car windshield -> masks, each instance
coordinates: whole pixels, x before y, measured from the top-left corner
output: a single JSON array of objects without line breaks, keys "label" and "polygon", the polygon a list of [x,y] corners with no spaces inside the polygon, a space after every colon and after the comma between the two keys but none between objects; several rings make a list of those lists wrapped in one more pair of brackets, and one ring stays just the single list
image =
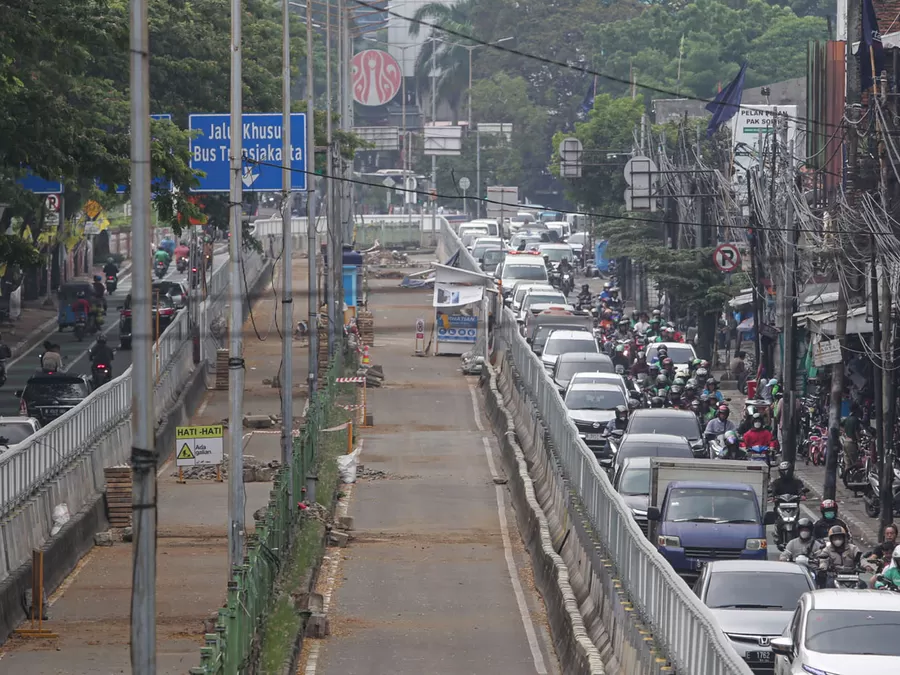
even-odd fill
[{"label": "car windshield", "polygon": [[547,341],[544,353],[548,355],[558,355],[572,352],[595,353],[599,352],[596,342],[592,339],[557,338],[552,336]]},{"label": "car windshield", "polygon": [[644,433],[649,434],[658,434],[663,433],[678,436],[682,436],[690,440],[700,438],[699,424],[693,415],[642,415],[638,414],[633,417],[628,427],[628,434]]},{"label": "car windshield", "polygon": [[727,572],[713,572],[710,576],[705,599],[706,605],[713,609],[770,609],[778,611],[794,611],[801,594],[812,590],[808,575],[800,574],[757,571],[731,571]]},{"label": "car windshield", "polygon": [[558,365],[556,376],[557,380],[571,380],[577,373],[591,373],[610,372],[612,369],[611,365],[607,370],[603,368],[604,364],[596,362],[576,361],[566,361]]},{"label": "car windshield", "polygon": [[[688,346],[671,346],[667,345],[668,357],[672,359],[673,363],[680,364],[690,363],[695,357],[693,350]],[[656,354],[651,351],[651,358],[656,358]]]},{"label": "car windshield", "polygon": [[482,257],[488,250],[495,249],[500,245],[499,242],[493,241],[492,242],[476,243],[472,251],[472,256],[477,260]]},{"label": "car windshield", "polygon": [[625,398],[621,391],[615,390],[582,390],[570,390],[567,394],[565,400],[566,407],[571,410],[598,410],[607,411],[612,410],[618,405],[627,405]]},{"label": "car windshield", "polygon": [[755,523],[759,523],[759,519],[756,495],[752,491],[709,488],[673,488],[669,495],[666,511],[666,521],[671,522]]},{"label": "car windshield", "polygon": [[503,277],[507,279],[520,280],[547,281],[547,277],[546,266],[534,264],[523,265],[504,265]]},{"label": "car windshield", "polygon": [[44,382],[27,384],[23,397],[27,400],[68,399],[81,399],[87,396],[89,392],[85,384],[77,381],[71,381],[67,382],[60,382],[50,383]]},{"label": "car windshield", "polygon": [[572,249],[568,247],[565,248],[553,247],[554,248],[547,247],[539,249],[541,254],[547,256],[551,262],[559,262],[564,258],[568,259],[571,262],[574,258]]},{"label": "car windshield", "polygon": [[900,611],[849,610],[835,609],[833,610],[812,610],[807,614],[805,645],[808,650],[829,654],[882,655],[900,657],[900,640],[896,639],[900,631]]},{"label": "car windshield", "polygon": [[483,261],[485,265],[491,265],[495,266],[506,257],[506,251],[499,248],[490,248],[485,250],[482,256]]},{"label": "car windshield", "polygon": [[649,495],[650,489],[650,468],[628,468],[623,471],[620,481],[618,492],[623,495]]},{"label": "car windshield", "polygon": [[0,425],[0,445],[4,445],[9,446],[17,444],[23,441],[34,433],[30,423],[20,422],[2,422]]},{"label": "car windshield", "polygon": [[565,296],[560,293],[550,294],[540,294],[534,293],[527,296],[523,303],[523,307],[527,309],[533,305],[540,304],[553,304],[566,305],[567,303]]},{"label": "car windshield", "polygon": [[690,449],[687,445],[675,444],[660,444],[641,442],[629,442],[627,435],[617,453],[617,460],[621,462],[624,459],[632,457],[692,457]]}]

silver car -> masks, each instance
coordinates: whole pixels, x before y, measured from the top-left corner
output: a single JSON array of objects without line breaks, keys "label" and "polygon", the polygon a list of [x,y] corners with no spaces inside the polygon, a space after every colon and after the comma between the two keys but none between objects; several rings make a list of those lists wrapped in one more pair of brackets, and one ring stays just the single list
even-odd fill
[{"label": "silver car", "polygon": [[828,589],[804,593],[783,636],[771,640],[772,651],[776,654],[774,671],[775,675],[866,675],[900,673],[900,595],[889,591],[869,590]]},{"label": "silver car", "polygon": [[779,636],[788,624],[801,596],[814,588],[813,579],[802,566],[792,563],[763,560],[721,560],[707,563],[694,587],[695,593],[711,610],[721,629],[729,639],[737,652],[755,673],[772,673],[775,657],[769,645],[771,640]]}]

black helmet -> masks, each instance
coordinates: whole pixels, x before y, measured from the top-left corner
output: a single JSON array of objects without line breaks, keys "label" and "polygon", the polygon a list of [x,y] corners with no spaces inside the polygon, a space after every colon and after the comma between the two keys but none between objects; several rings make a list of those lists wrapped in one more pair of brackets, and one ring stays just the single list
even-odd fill
[{"label": "black helmet", "polygon": [[664,406],[664,402],[663,397],[655,396],[650,399],[650,408],[661,408]]},{"label": "black helmet", "polygon": [[661,374],[657,376],[656,383],[659,386],[668,386],[668,378],[664,375]]},{"label": "black helmet", "polygon": [[627,419],[628,412],[628,408],[624,405],[617,405],[615,408],[615,415],[617,420],[623,420]]},{"label": "black helmet", "polygon": [[665,344],[660,344],[657,348],[657,353],[661,355],[666,354],[667,354],[668,350]]},{"label": "black helmet", "polygon": [[583,284],[582,283],[581,290],[584,292],[589,292],[589,284],[585,284],[587,283]]},{"label": "black helmet", "polygon": [[76,293],[76,297],[80,299],[84,299],[85,297],[85,292],[83,291],[79,291]]},{"label": "black helmet", "polygon": [[101,344],[106,344],[107,340],[107,339],[104,334],[100,334],[97,339],[97,343],[103,345]]}]

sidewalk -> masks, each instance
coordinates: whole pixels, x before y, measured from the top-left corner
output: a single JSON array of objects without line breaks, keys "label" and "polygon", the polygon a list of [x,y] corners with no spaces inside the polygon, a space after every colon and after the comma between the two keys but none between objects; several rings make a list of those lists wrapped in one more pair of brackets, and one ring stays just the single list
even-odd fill
[{"label": "sidewalk", "polygon": [[[204,635],[212,626],[204,626],[225,602],[227,574],[227,476],[222,484],[210,479],[191,479],[179,485],[173,461],[160,468],[158,492],[157,673],[182,675],[198,663]],[[116,541],[111,547],[95,547],[50,600],[51,627],[61,636],[58,640],[27,641],[14,637],[0,650],[0,672],[36,675],[103,675],[130,671],[129,638],[132,544]],[[279,390],[268,384],[280,368],[281,342],[274,327],[274,312],[281,309],[269,287],[254,306],[252,316],[264,341],[258,341],[250,319],[244,326],[246,369],[244,414],[280,414]],[[243,431],[246,463],[246,454],[262,462],[280,458],[280,428]],[[228,391],[209,391],[190,424],[219,424],[229,416]],[[254,531],[253,512],[267,504],[272,482],[246,482],[246,520],[248,531]],[[295,348],[295,369],[295,417],[300,415],[304,405],[303,385],[306,373],[306,349]],[[305,298],[307,262],[296,258],[293,268],[296,298]],[[264,478],[272,472],[262,470],[255,477]],[[305,309],[302,299],[296,304]]]},{"label": "sidewalk", "polygon": [[324,596],[332,634],[324,640],[306,639],[297,672],[307,675],[416,675],[438,673],[442,675],[556,673],[559,669],[546,626],[543,604],[533,585],[531,568],[520,538],[506,488],[498,490],[493,477],[504,484],[501,459],[487,422],[481,416],[481,404],[473,383],[459,372],[459,357],[414,357],[414,327],[417,317],[432,323],[431,291],[399,289],[397,280],[372,280],[369,304],[375,315],[375,344],[371,350],[372,363],[383,366],[386,386],[368,392],[369,411],[374,415],[374,428],[363,430],[360,481],[347,489],[350,515],[356,520],[348,548],[329,548],[317,588]]}]

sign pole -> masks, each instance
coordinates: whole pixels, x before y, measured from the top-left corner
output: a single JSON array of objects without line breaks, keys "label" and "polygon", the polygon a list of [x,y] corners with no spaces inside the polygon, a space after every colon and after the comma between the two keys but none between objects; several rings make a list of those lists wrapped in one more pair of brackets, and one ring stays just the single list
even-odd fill
[{"label": "sign pole", "polygon": [[[311,399],[317,390],[318,370],[318,317],[316,219],[315,164],[314,108],[314,93],[315,89],[314,72],[314,53],[312,2],[306,2],[307,46],[307,114],[306,119],[307,157],[312,159],[306,163],[308,173],[307,194],[307,235],[308,257],[308,286],[309,290],[308,311],[309,340],[308,357],[308,391]],[[308,491],[308,500],[313,501],[316,496]]]},{"label": "sign pole", "polygon": [[242,562],[245,527],[245,506],[243,478],[242,410],[243,406],[244,364],[242,353],[243,306],[241,290],[241,270],[240,265],[242,222],[242,156],[243,152],[242,81],[242,0],[231,0],[231,54],[230,105],[231,109],[230,170],[230,279],[229,376],[230,411],[229,420],[229,498],[228,502],[229,524],[228,532],[229,552],[229,572]]},{"label": "sign pole", "polygon": [[283,243],[282,262],[283,267],[282,296],[282,368],[281,375],[282,431],[281,437],[282,449],[282,465],[286,473],[285,483],[288,495],[288,504],[293,505],[293,440],[291,435],[293,424],[292,343],[293,339],[292,246],[292,182],[291,159],[292,155],[291,136],[291,108],[290,35],[289,30],[290,4],[285,0],[282,4],[283,36],[283,65],[282,157],[282,239]]}]

